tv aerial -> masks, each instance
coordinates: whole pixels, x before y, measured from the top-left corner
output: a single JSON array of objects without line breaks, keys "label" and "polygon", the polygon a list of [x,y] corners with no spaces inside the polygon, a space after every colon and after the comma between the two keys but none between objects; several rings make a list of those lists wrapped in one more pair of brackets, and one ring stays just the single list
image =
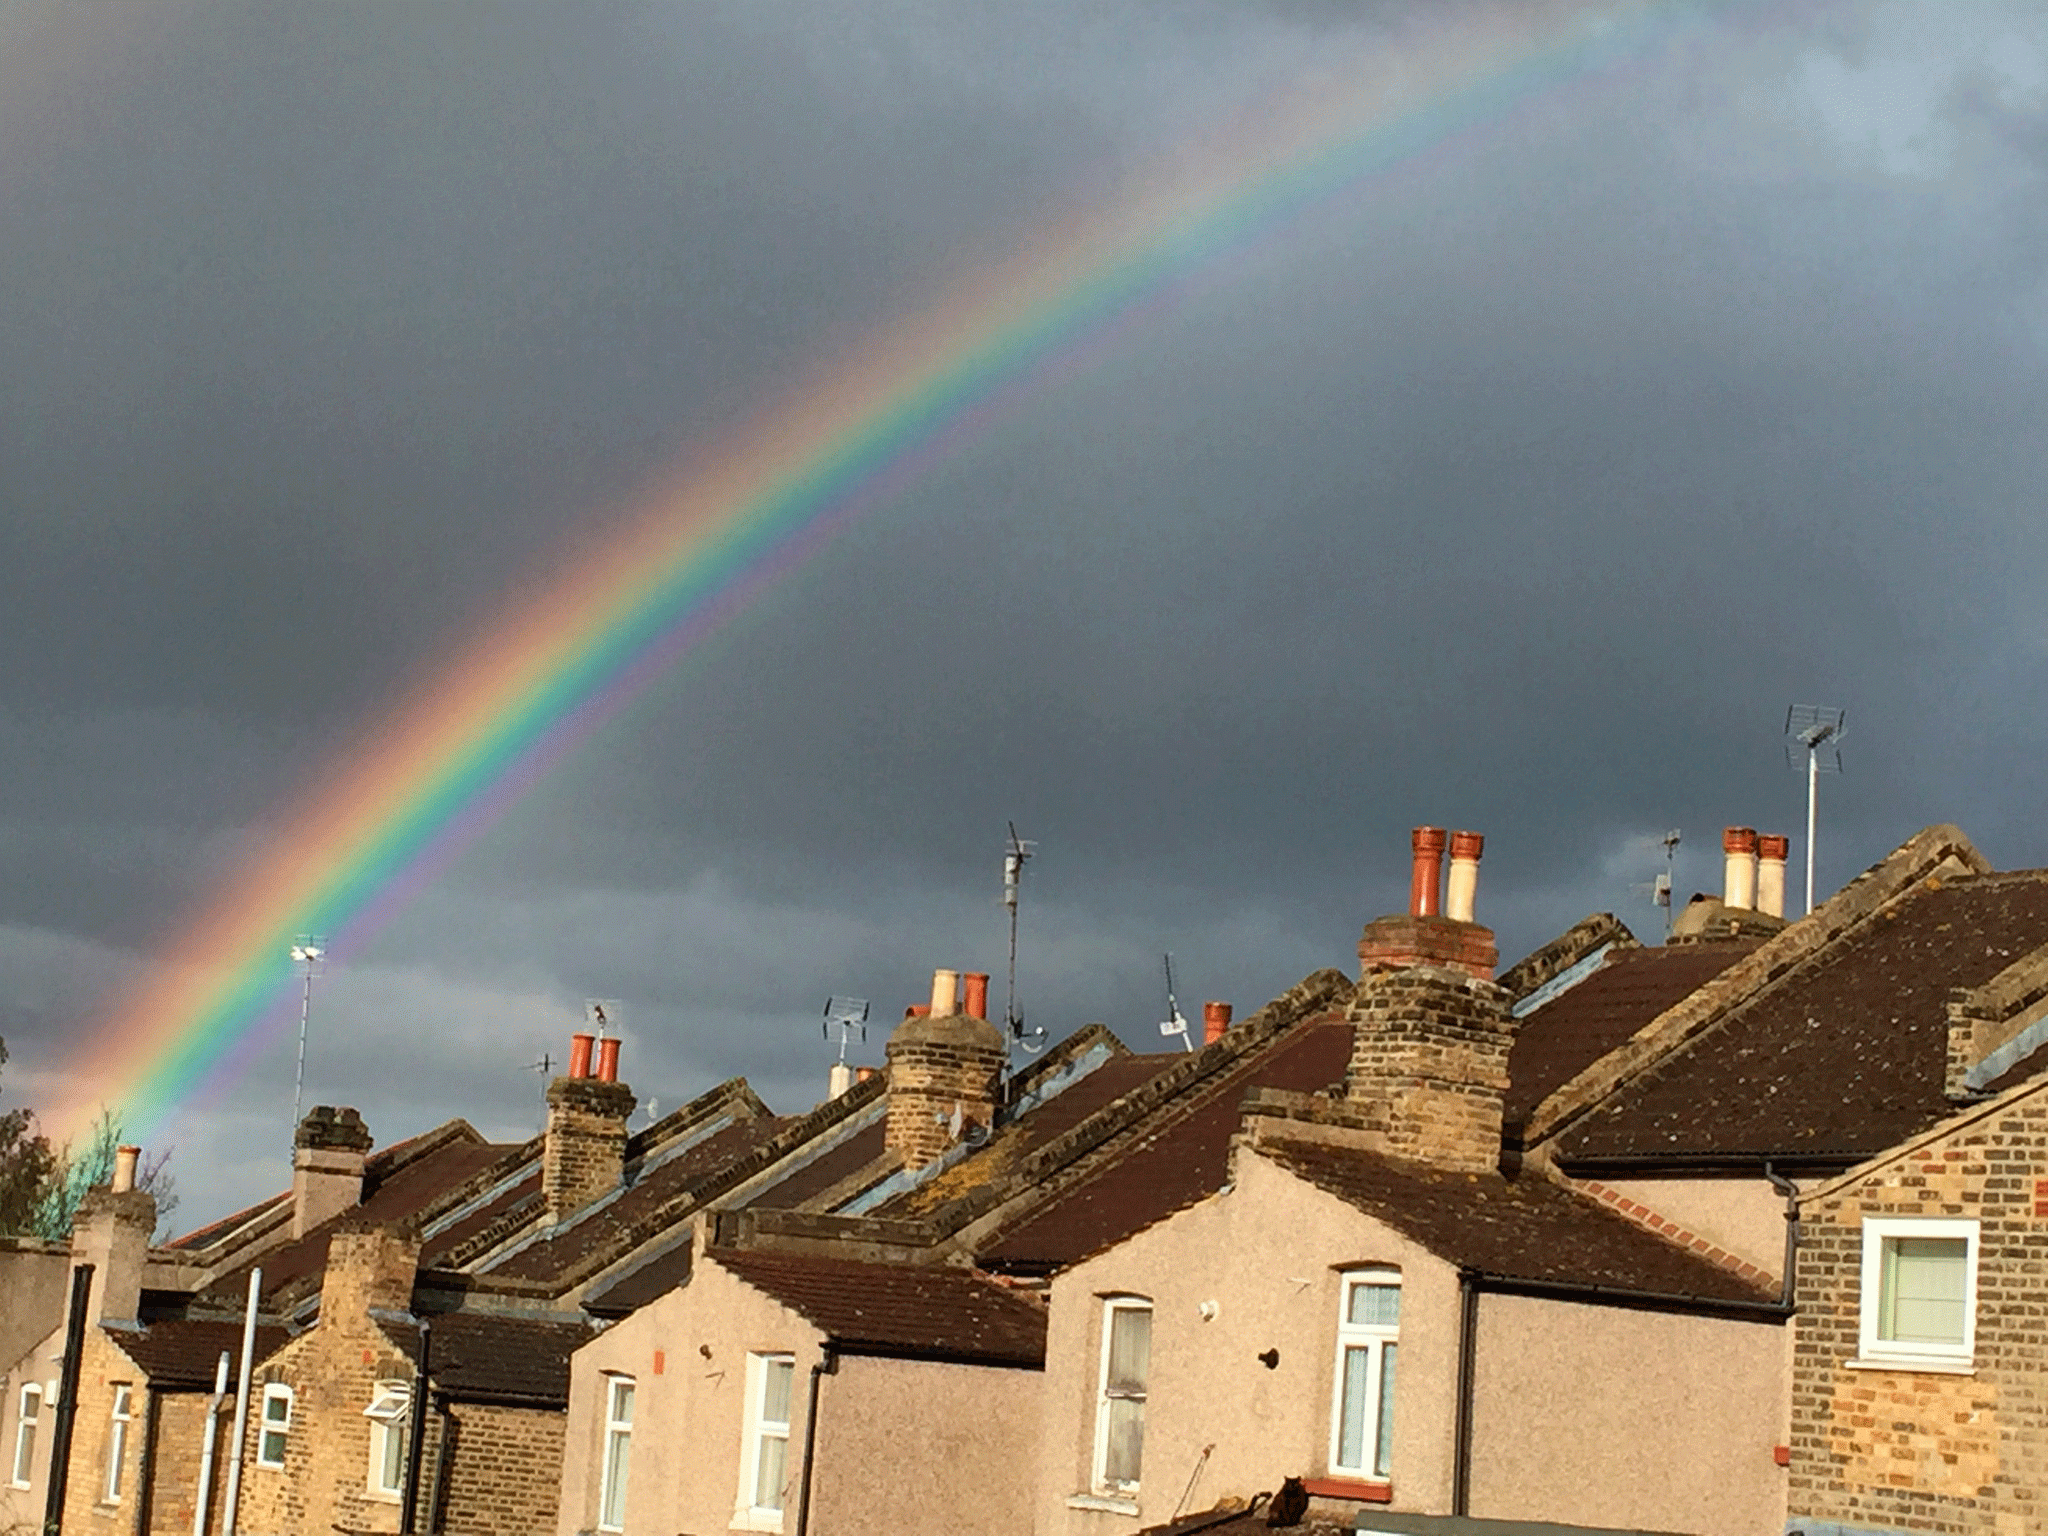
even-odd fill
[{"label": "tv aerial", "polygon": [[584,1019],[599,1040],[606,1038],[608,1033],[613,1031],[621,1015],[621,1005],[618,999],[586,998],[584,1004]]},{"label": "tv aerial", "polygon": [[312,990],[315,977],[323,973],[327,953],[324,939],[317,935],[303,934],[289,947],[289,958],[302,969],[303,981],[295,1076],[294,1105],[292,1124],[295,1137],[302,1116],[303,1086]]},{"label": "tv aerial", "polygon": [[1845,734],[1846,710],[1832,707],[1794,704],[1788,707],[1784,734],[1788,739],[1785,746],[1788,767],[1798,768],[1797,752],[1804,751],[1808,787],[1807,810],[1805,913],[1813,911],[1818,774],[1843,771],[1839,745]]},{"label": "tv aerial", "polygon": [[825,1000],[821,1034],[829,1041],[835,1028],[839,1031],[838,1058],[839,1065],[845,1065],[849,1043],[856,1031],[862,1042],[866,1040],[870,1005],[868,1000],[834,995]]},{"label": "tv aerial", "polygon": [[1170,952],[1164,955],[1164,966],[1168,1019],[1159,1025],[1160,1034],[1169,1038],[1178,1036],[1185,1052],[1193,1052],[1188,1023],[1177,1006],[1172,971],[1171,956]]},{"label": "tv aerial", "polygon": [[1016,1003],[1016,967],[1018,943],[1018,905],[1022,871],[1026,863],[1035,855],[1035,841],[1021,839],[1012,820],[1008,825],[1003,868],[1003,903],[1007,909],[1009,926],[1008,983],[1006,1006],[1006,1025],[1014,1042],[1028,1053],[1035,1054],[1044,1048],[1047,1032],[1041,1027],[1027,1029]]}]

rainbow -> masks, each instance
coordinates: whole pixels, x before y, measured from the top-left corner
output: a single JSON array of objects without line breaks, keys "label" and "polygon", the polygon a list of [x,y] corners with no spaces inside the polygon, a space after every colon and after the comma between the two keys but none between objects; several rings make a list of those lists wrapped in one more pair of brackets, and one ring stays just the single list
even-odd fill
[{"label": "rainbow", "polygon": [[526,595],[292,802],[289,836],[274,836],[140,980],[89,1025],[53,1083],[61,1095],[44,1120],[58,1138],[79,1134],[103,1107],[116,1111],[131,1136],[155,1140],[182,1107],[209,1101],[237,1077],[291,1016],[293,938],[319,932],[344,959],[526,789],[675,660],[862,510],[891,495],[1010,406],[1193,279],[1284,228],[1299,212],[1504,116],[1531,97],[1641,56],[1651,36],[1698,13],[1635,3],[1605,8],[1522,6],[1371,60],[1346,59],[1143,183],[1143,194],[1045,232],[1026,250],[813,376],[649,494],[607,546],[534,598]]}]

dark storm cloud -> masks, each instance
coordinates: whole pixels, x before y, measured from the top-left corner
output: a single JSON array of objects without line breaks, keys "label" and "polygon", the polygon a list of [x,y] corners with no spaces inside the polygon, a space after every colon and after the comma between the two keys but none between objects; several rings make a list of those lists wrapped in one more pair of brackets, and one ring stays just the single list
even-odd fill
[{"label": "dark storm cloud", "polygon": [[[815,1010],[827,990],[866,992],[886,1019],[935,963],[1002,969],[995,858],[1007,816],[1045,845],[1028,876],[1024,1001],[1055,1030],[1102,1017],[1150,1044],[1167,948],[1193,997],[1255,1004],[1317,964],[1345,964],[1361,921],[1400,900],[1406,827],[1430,819],[1490,833],[1483,903],[1513,953],[1599,906],[1655,931],[1641,896],[1667,825],[1686,827],[1680,890],[1711,885],[1722,822],[1795,828],[1803,808],[1776,735],[1792,699],[1852,706],[1851,773],[1827,784],[1821,884],[1831,887],[1930,819],[1960,820],[2001,864],[2042,861],[2043,407],[2044,28],[2027,8],[1844,7],[1714,13],[1622,70],[1565,86],[1336,198],[1217,269],[778,584],[533,795],[361,960],[323,979],[316,1090],[358,1100],[387,1139],[454,1112],[507,1136],[531,1130],[532,1075],[591,995],[627,998],[636,1087],[671,1104],[733,1071],[794,1106],[823,1071]],[[289,792],[485,614],[600,539],[634,489],[792,378],[1321,60],[1427,44],[1435,8],[1308,5],[955,6],[167,9],[150,40],[10,130],[0,264],[15,300],[0,331],[0,642],[8,1085],[31,1092],[53,1041],[259,837],[289,836]],[[241,1153],[292,1070],[280,1045],[229,1110],[183,1127],[194,1209],[274,1184],[276,1157]]]}]

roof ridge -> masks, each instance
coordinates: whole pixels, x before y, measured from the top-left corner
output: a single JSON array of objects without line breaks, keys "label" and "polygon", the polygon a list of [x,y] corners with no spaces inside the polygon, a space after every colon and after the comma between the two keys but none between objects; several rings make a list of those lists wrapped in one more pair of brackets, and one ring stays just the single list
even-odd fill
[{"label": "roof ridge", "polygon": [[1524,1129],[1524,1145],[1533,1148],[1559,1137],[1612,1093],[1667,1065],[1709,1032],[1720,1027],[1788,977],[1839,952],[1837,946],[1931,880],[1990,873],[1990,866],[1959,829],[1947,823],[1924,828],[1804,917],[1793,922],[1649,1022],[1627,1040],[1558,1087],[1532,1111]]}]

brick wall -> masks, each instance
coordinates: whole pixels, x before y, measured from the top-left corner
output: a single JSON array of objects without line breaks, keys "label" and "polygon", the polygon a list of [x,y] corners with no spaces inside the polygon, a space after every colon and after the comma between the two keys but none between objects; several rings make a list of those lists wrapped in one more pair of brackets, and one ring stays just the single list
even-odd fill
[{"label": "brick wall", "polygon": [[[556,1529],[566,1417],[563,1411],[458,1402],[448,1405],[447,1420],[451,1428],[440,1500],[440,1523],[432,1528],[452,1536],[533,1536]],[[423,1498],[432,1498],[434,1489],[423,1489]]]},{"label": "brick wall", "polygon": [[959,1014],[907,1018],[894,1032],[886,1047],[889,1075],[886,1146],[902,1155],[906,1166],[917,1167],[937,1160],[970,1125],[989,1126],[993,1121],[998,1080],[1009,1055],[1000,1029],[985,1020]]},{"label": "brick wall", "polygon": [[1363,1114],[1373,1143],[1393,1155],[1442,1166],[1486,1170],[1498,1165],[1507,1061],[1515,1029],[1504,990],[1465,972],[1421,965],[1409,969],[1369,974],[1362,980],[1348,1010],[1355,1037],[1344,1090],[1349,1105]]},{"label": "brick wall", "polygon": [[[1982,1532],[2005,1536],[2048,1530],[2048,1297],[2048,1085],[1953,1121],[1950,1128],[1850,1180],[1822,1188],[1804,1209],[1794,1360],[1789,1511],[1793,1519],[1941,1533]],[[1863,1219],[1867,1216],[1975,1218],[1980,1229],[1974,1372],[1968,1375],[1848,1367],[1859,1351]]]},{"label": "brick wall", "polygon": [[551,1220],[559,1220],[617,1188],[621,1183],[627,1137],[627,1121],[638,1101],[625,1085],[592,1078],[560,1078],[551,1083],[547,1092],[548,1118],[542,1168],[542,1195]]}]

